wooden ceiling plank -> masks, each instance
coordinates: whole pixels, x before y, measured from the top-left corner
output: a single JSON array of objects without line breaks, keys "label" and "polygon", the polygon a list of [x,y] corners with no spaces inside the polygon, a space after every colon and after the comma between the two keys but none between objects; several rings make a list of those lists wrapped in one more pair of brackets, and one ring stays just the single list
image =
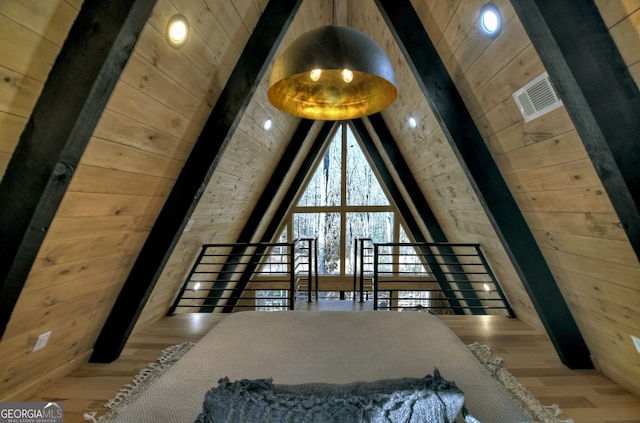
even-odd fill
[{"label": "wooden ceiling plank", "polygon": [[214,107],[147,240],[138,257],[95,344],[91,362],[111,362],[119,356],[159,277],[182,233],[183,229],[196,206],[223,154],[279,45],[302,1],[270,0],[258,22]]},{"label": "wooden ceiling plank", "polygon": [[540,57],[580,136],[634,250],[636,257],[640,258],[640,178],[638,168],[640,161],[640,144],[637,140],[640,133],[640,92],[594,2],[577,2],[570,0],[560,0],[552,2],[533,0],[512,0],[512,4]]},{"label": "wooden ceiling plank", "polygon": [[82,7],[54,64],[17,146],[0,185],[0,236],[3,252],[0,256],[0,338],[4,332],[36,256],[97,123],[143,28],[155,4],[155,0],[116,0],[107,2],[85,2]]},{"label": "wooden ceiling plank", "polygon": [[442,128],[445,135],[475,191],[477,196],[521,279],[562,362],[570,368],[593,368],[587,346],[548,266],[532,234],[459,93],[409,0],[374,0],[378,7]]}]

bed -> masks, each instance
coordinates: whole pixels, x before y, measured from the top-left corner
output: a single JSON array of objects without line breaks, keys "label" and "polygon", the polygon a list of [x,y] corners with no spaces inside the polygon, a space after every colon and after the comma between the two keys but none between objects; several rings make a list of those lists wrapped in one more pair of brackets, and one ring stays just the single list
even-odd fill
[{"label": "bed", "polygon": [[194,422],[202,411],[205,394],[224,377],[230,381],[272,379],[274,384],[292,385],[313,383],[345,384],[403,378],[419,378],[433,374],[436,368],[444,379],[454,382],[463,391],[465,405],[470,414],[483,423],[520,423],[530,421],[501,384],[497,382],[469,350],[443,322],[428,313],[364,311],[360,312],[318,311],[255,312],[247,311],[229,315],[220,322],[178,361],[116,417],[114,422],[162,422],[171,423]]}]

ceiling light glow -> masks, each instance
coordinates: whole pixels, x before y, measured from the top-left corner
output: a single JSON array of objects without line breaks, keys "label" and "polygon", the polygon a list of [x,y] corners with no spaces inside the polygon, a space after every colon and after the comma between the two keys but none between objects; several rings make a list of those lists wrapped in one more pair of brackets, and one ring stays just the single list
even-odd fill
[{"label": "ceiling light glow", "polygon": [[415,129],[417,127],[417,123],[416,119],[412,116],[411,115],[408,119],[408,124],[410,128]]},{"label": "ceiling light glow", "polygon": [[310,79],[315,82],[319,80],[321,75],[322,71],[321,69],[313,69],[310,73]]},{"label": "ceiling light glow", "polygon": [[352,82],[353,78],[353,72],[348,69],[344,69],[342,72],[342,74],[344,82],[348,83]]},{"label": "ceiling light glow", "polygon": [[485,34],[491,38],[496,37],[500,32],[502,28],[502,20],[501,15],[499,9],[495,5],[491,3],[487,3],[481,8],[480,13],[480,26],[482,30]]},{"label": "ceiling light glow", "polygon": [[382,48],[370,36],[356,29],[339,25],[328,25],[304,33],[291,43],[273,63],[269,84],[268,95],[270,103],[280,110],[298,117],[317,120],[345,120],[366,116],[381,111],[391,104],[397,96],[397,90],[394,71],[391,62]]},{"label": "ceiling light glow", "polygon": [[170,45],[175,48],[179,48],[183,46],[186,42],[188,38],[189,28],[188,22],[186,18],[182,15],[174,15],[169,21],[167,26],[166,33],[167,40]]},{"label": "ceiling light glow", "polygon": [[263,125],[263,129],[266,131],[268,131],[272,126],[272,119],[268,118],[269,119],[266,119]]}]

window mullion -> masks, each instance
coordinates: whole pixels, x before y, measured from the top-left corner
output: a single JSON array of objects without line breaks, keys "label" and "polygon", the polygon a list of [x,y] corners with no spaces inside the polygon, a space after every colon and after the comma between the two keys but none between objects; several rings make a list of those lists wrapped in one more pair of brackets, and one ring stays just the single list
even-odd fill
[{"label": "window mullion", "polygon": [[347,229],[346,231],[347,219],[346,213],[347,197],[347,131],[348,129],[346,124],[342,123],[342,148],[341,183],[340,220],[340,275],[343,276],[346,274],[346,259],[347,255],[346,248],[346,237]]}]

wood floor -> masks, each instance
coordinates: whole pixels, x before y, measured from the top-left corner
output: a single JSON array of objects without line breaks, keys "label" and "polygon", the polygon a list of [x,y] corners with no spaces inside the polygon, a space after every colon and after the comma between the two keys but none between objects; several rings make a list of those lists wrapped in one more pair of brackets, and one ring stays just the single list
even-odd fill
[{"label": "wood floor", "polygon": [[[539,334],[519,320],[496,316],[439,316],[465,343],[479,342],[490,346],[495,354],[505,359],[503,365],[544,404],[558,404],[564,412],[560,417],[565,420],[571,418],[577,423],[640,423],[640,400],[595,371],[572,371],[562,365],[546,336]],[[86,411],[97,411],[99,416],[105,412],[104,403],[116,393],[119,388],[130,382],[139,370],[155,360],[165,347],[187,341],[197,341],[225,316],[206,314],[184,314],[165,318],[131,337],[119,359],[109,364],[88,364],[34,397],[29,401],[62,401],[65,409],[65,423],[77,423],[86,422],[83,416]],[[347,301],[331,301],[313,305],[302,304],[297,310],[328,310],[343,309],[356,311],[370,308],[366,305]]]}]

